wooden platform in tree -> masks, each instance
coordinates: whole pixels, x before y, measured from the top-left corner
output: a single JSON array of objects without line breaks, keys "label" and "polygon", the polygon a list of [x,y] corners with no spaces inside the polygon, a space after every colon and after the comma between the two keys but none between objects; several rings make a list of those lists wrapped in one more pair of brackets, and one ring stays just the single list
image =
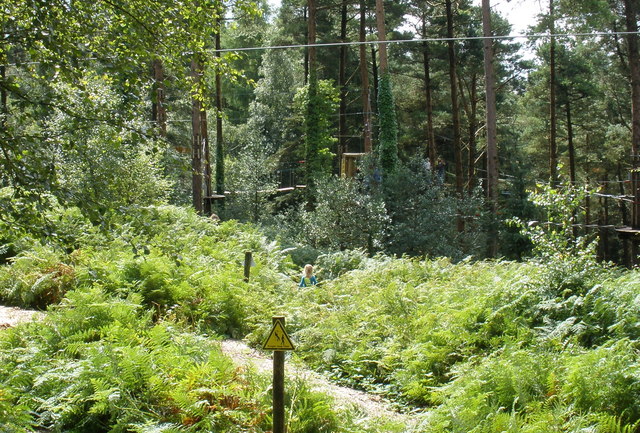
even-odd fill
[{"label": "wooden platform in tree", "polygon": [[618,234],[619,237],[623,239],[640,240],[640,229],[627,226],[623,226],[615,229]]}]

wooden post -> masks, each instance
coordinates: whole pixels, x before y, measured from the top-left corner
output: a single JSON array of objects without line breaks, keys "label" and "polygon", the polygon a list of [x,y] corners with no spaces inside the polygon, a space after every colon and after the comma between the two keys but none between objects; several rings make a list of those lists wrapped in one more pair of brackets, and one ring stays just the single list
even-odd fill
[{"label": "wooden post", "polygon": [[[285,353],[284,351],[276,350],[273,355],[273,433],[285,433],[285,416],[284,393],[284,372]],[[274,326],[278,320],[284,327],[285,321],[285,316],[273,316],[272,321]]]},{"label": "wooden post", "polygon": [[284,325],[285,321],[285,316],[272,316],[273,325],[272,329],[263,346],[264,350],[274,350],[273,361],[273,428],[272,433],[285,433],[286,429],[285,424],[284,383],[284,376],[285,372],[284,367],[284,351],[289,350],[295,350],[294,346],[286,332]]},{"label": "wooden post", "polygon": [[251,251],[247,251],[246,253],[245,251],[244,270],[244,282],[248,282],[250,278],[251,267],[252,261],[252,253]]}]

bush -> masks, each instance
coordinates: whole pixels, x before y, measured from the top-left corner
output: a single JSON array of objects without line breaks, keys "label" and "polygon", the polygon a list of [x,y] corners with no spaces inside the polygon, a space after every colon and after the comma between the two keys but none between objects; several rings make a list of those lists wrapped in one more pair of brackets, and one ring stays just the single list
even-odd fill
[{"label": "bush", "polygon": [[306,245],[321,251],[339,251],[349,249],[363,249],[371,253],[381,247],[381,242],[387,222],[384,204],[379,196],[368,194],[363,191],[359,182],[353,179],[332,177],[324,180],[318,180],[316,184],[316,199],[314,211],[307,211],[303,206],[295,213],[289,215],[294,218],[299,218],[300,222],[293,225],[301,228],[300,232],[296,234],[295,241],[300,245]]},{"label": "bush", "polygon": [[[486,243],[484,229],[482,201],[479,195],[458,199],[447,191],[434,177],[434,173],[424,168],[423,160],[413,159],[406,164],[398,166],[393,174],[386,176],[383,182],[384,201],[391,220],[385,242],[387,252],[398,255],[438,257],[447,256],[457,261],[469,255],[483,256]],[[458,215],[465,220],[465,232],[457,232]]]}]

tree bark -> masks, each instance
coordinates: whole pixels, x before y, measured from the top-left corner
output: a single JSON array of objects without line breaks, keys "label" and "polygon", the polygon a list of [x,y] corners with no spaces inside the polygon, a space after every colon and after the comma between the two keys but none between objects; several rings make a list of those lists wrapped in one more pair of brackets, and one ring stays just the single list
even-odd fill
[{"label": "tree bark", "polygon": [[[369,75],[367,66],[366,51],[366,46],[361,44],[359,48],[360,60],[360,73],[362,85],[362,93],[363,125],[363,147],[365,153],[370,153],[372,149],[371,112],[371,103],[369,89]],[[360,19],[359,40],[361,43],[366,42],[366,4],[365,0],[360,0]]]},{"label": "tree bark", "polygon": [[495,74],[493,64],[493,40],[488,38],[492,36],[492,31],[490,9],[490,0],[482,0],[483,26],[483,34],[485,38],[483,43],[485,81],[486,103],[486,114],[487,172],[486,193],[490,206],[492,214],[497,215],[498,185],[498,177],[499,173],[497,145],[497,115]]},{"label": "tree bark", "polygon": [[626,28],[627,32],[628,59],[631,83],[632,111],[632,146],[631,150],[632,164],[632,183],[634,202],[631,224],[633,228],[640,228],[640,179],[637,170],[639,167],[639,160],[638,149],[640,142],[640,55],[638,49],[638,37],[637,33],[638,29],[637,18],[638,13],[636,1],[632,0],[624,0]]},{"label": "tree bark", "polygon": [[[638,28],[637,19],[638,13],[636,0],[624,0],[625,12],[625,18],[627,30],[628,58],[631,82],[632,108],[632,137],[631,162],[632,168],[631,177],[632,193],[634,200],[632,215],[632,227],[635,229],[640,229],[640,175],[637,170],[640,168],[639,159],[638,148],[640,141],[640,55],[638,51]],[[636,265],[638,254],[638,241],[634,238],[632,245],[632,251],[631,255],[632,265]]]},{"label": "tree bark", "polygon": [[567,93],[566,108],[567,136],[567,140],[569,157],[570,181],[572,186],[576,186],[576,177],[575,154],[574,137],[573,130],[571,110],[571,102]]},{"label": "tree bark", "polygon": [[[492,35],[490,0],[482,0],[483,34],[485,38],[483,41],[483,53],[485,80],[486,122],[486,194],[491,215],[496,219],[498,206],[498,180],[499,176],[497,142],[497,118],[495,74],[493,64],[493,39],[489,39]],[[492,224],[489,231],[488,250],[487,252],[489,257],[496,257],[498,253],[498,229]]]},{"label": "tree bark", "polygon": [[[340,48],[339,71],[340,105],[339,103],[339,136],[338,157],[338,161],[342,161],[342,154],[347,151],[347,130],[346,121],[347,99],[346,74],[347,46],[343,44]],[[341,11],[341,24],[340,39],[344,44],[347,40],[347,0],[342,0]]]},{"label": "tree bark", "polygon": [[[308,85],[309,65],[309,48],[305,46],[304,51],[304,61],[303,59],[304,67],[304,85]],[[310,40],[309,29],[310,23],[309,25],[308,9],[308,5],[303,8],[303,17],[307,24],[305,31],[305,40],[308,41]],[[315,15],[314,17],[314,30],[315,28]],[[314,42],[315,40],[315,34],[314,36]],[[315,5],[314,9],[315,10]]]},{"label": "tree bark", "polygon": [[468,141],[468,192],[470,196],[473,193],[476,170],[475,164],[476,156],[476,134],[478,126],[477,113],[477,76],[474,72],[471,79],[471,86],[469,90],[469,98]]},{"label": "tree bark", "polygon": [[210,146],[208,132],[207,113],[206,109],[203,108],[200,114],[200,125],[202,141],[203,157],[202,155],[203,161],[202,160],[203,168],[203,213],[206,215],[211,215],[212,211],[211,206],[211,200],[212,192],[211,183],[212,173],[210,161]]},{"label": "tree bark", "polygon": [[198,59],[198,55],[195,55],[191,62],[191,73],[194,87],[192,98],[192,203],[195,210],[202,215],[203,211],[203,182],[202,159],[202,147],[203,141],[201,123],[202,104],[200,98],[199,92],[202,73],[202,68]]},{"label": "tree bark", "polygon": [[307,110],[305,122],[305,179],[307,186],[306,192],[308,199],[307,205],[312,208],[314,200],[314,195],[312,192],[315,181],[321,170],[319,160],[318,147],[319,143],[317,141],[318,133],[317,129],[318,109],[316,102],[318,81],[317,80],[316,57],[316,0],[308,0],[307,4],[308,8],[308,41],[309,65]]},{"label": "tree bark", "polygon": [[[425,96],[426,104],[427,126],[426,134],[427,136],[427,154],[432,168],[435,168],[436,164],[437,153],[433,123],[433,112],[432,89],[430,71],[430,63],[429,46],[426,40],[423,44],[423,60],[424,76]],[[426,18],[422,17],[422,37],[427,38],[426,25]]]},{"label": "tree bark", "polygon": [[376,106],[372,108],[374,112],[377,112],[378,90],[379,91],[378,87],[379,79],[379,71],[375,46],[371,48],[372,60],[373,87],[374,93],[373,101],[376,101]]},{"label": "tree bark", "polygon": [[[471,83],[467,84],[465,80],[461,77],[457,76],[458,82],[459,98],[461,109],[466,114],[467,120],[467,141],[468,145],[467,160],[467,190],[470,195],[473,189],[473,180],[475,173],[475,164],[476,142],[475,136],[477,128],[477,76],[474,72],[471,76]],[[465,95],[465,88],[469,95]]]},{"label": "tree bark", "polygon": [[315,72],[316,60],[316,11],[317,9],[316,4],[316,0],[308,0],[308,6],[307,10],[308,14],[307,22],[308,40],[308,63],[307,76],[313,69]]},{"label": "tree bark", "polygon": [[[459,197],[463,197],[463,185],[464,183],[463,176],[461,144],[461,130],[458,98],[457,75],[457,63],[454,42],[452,0],[446,0],[447,32],[448,41],[449,73],[452,111],[453,133],[453,138],[452,142],[455,162],[456,187],[456,191]],[[464,226],[459,222],[458,227],[459,229]]]},{"label": "tree bark", "polygon": [[[566,99],[566,111],[567,133],[567,138],[569,158],[570,184],[571,182],[572,187],[576,187],[576,178],[575,155],[574,139],[571,112],[571,103],[569,95],[567,90]],[[574,238],[578,238],[577,216],[577,211],[574,209],[572,213],[572,218],[574,222],[573,233]]]},{"label": "tree bark", "polygon": [[388,71],[387,45],[386,42],[385,13],[384,7],[383,0],[376,0],[376,19],[378,34],[378,39],[381,43],[379,45],[380,69],[380,76],[384,76]]},{"label": "tree bark", "polygon": [[[224,145],[222,113],[223,113],[222,88],[221,73],[217,69],[215,78],[216,92],[215,104],[216,108],[216,172],[215,177],[216,193],[220,195],[225,195],[225,178],[224,155]],[[223,12],[217,20],[218,31],[215,37],[216,58],[220,59],[221,55],[221,42],[220,35],[222,28]],[[210,192],[212,188],[210,174],[207,186]],[[221,205],[225,202],[220,201]],[[209,166],[209,175],[211,170]]]},{"label": "tree bark", "polygon": [[[0,127],[4,131],[6,131],[8,114],[8,95],[6,90],[4,86],[0,86]],[[0,57],[0,62],[4,62],[0,65],[0,78],[3,84],[6,83],[6,68],[4,64],[5,58],[7,57]]]},{"label": "tree bark", "polygon": [[152,106],[152,120],[157,126],[159,135],[163,137],[167,136],[166,114],[165,101],[164,70],[162,61],[159,59],[154,59],[152,64],[154,83],[153,89],[154,91]]},{"label": "tree bark", "polygon": [[[556,41],[555,37],[551,35],[550,42],[550,74],[549,78],[550,94],[550,110],[549,108],[550,122],[549,151],[550,179],[551,185],[556,185],[558,180],[557,165],[557,137],[556,100],[556,58],[555,60]],[[550,26],[550,35],[555,34],[554,0],[549,0]]]}]

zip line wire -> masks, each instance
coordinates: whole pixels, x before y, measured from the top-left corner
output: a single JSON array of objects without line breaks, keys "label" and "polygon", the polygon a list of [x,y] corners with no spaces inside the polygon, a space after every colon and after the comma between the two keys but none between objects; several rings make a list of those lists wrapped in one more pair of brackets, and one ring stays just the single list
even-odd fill
[{"label": "zip line wire", "polygon": [[632,32],[626,32],[619,31],[615,32],[590,32],[580,33],[540,34],[521,35],[471,36],[455,37],[451,38],[447,37],[407,39],[401,39],[381,41],[376,40],[360,42],[362,41],[339,42],[307,44],[273,45],[274,46],[252,47],[228,48],[217,50],[210,50],[210,52],[216,53],[266,50],[285,49],[292,49],[316,47],[320,48],[325,47],[357,46],[366,45],[395,44],[425,42],[438,42],[459,41],[482,40],[490,39],[493,40],[524,39],[560,38],[583,37],[616,36],[621,36],[635,34],[640,36],[640,31]]},{"label": "zip line wire", "polygon": [[[406,39],[399,39],[382,41],[374,40],[361,42],[361,41],[338,42],[307,44],[298,44],[229,48],[206,50],[211,53],[241,52],[271,50],[310,48],[313,47],[318,48],[331,47],[392,44],[421,43],[428,42],[469,41],[490,39],[491,40],[533,39],[556,38],[578,38],[612,36],[640,35],[640,31],[633,32],[619,31],[614,32],[591,32],[546,34],[542,33],[527,35],[520,34],[516,35],[474,36],[465,36],[449,38],[445,37]],[[0,66],[6,66],[13,67],[25,65],[38,65],[43,62],[33,62],[13,63]],[[87,58],[82,61],[102,60],[98,58]],[[192,55],[194,52],[184,52],[183,55]]]}]

